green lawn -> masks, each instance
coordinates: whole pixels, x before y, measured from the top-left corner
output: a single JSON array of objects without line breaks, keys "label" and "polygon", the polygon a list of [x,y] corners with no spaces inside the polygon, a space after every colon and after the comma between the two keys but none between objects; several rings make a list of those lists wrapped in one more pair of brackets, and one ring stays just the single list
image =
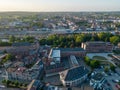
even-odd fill
[{"label": "green lawn", "polygon": [[91,59],[96,60],[107,60],[105,57],[101,56],[93,56],[93,58]]}]

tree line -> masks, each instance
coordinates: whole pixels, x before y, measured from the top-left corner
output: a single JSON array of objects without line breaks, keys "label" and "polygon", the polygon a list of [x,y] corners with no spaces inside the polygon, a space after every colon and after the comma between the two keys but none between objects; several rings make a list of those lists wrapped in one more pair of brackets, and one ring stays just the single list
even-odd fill
[{"label": "tree line", "polygon": [[35,40],[35,38],[31,36],[26,36],[21,38],[13,36],[12,34],[10,37],[9,35],[8,41],[4,42],[0,40],[0,46],[11,46],[13,43],[18,42],[26,42],[33,43]]},{"label": "tree line", "polygon": [[114,35],[110,33],[101,33],[97,34],[77,34],[63,35],[53,35],[46,37],[48,38],[43,38],[39,40],[39,41],[41,45],[51,45],[53,47],[61,47],[66,48],[67,47],[71,48],[76,47],[80,47],[82,42],[93,41],[99,41],[110,42],[115,45],[117,45],[120,41],[120,35]]}]

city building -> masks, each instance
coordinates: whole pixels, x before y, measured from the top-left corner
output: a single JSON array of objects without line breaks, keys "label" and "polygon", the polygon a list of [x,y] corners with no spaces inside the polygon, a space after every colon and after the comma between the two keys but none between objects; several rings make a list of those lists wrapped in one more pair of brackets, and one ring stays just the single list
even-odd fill
[{"label": "city building", "polygon": [[30,50],[35,50],[39,48],[39,44],[37,43],[32,43],[32,44],[28,42],[16,42],[18,43],[13,43],[11,47],[4,50],[8,51],[6,52],[8,53],[15,54],[13,55],[20,54],[24,54],[22,55],[29,53]]},{"label": "city building", "polygon": [[112,52],[113,49],[113,45],[112,44],[108,42],[96,41],[94,42],[88,42],[82,43],[81,47],[85,50],[87,51],[85,52],[92,53],[100,53],[107,52],[105,53]]},{"label": "city building", "polygon": [[61,51],[61,57],[70,56],[72,55],[77,56],[83,58],[86,56],[86,51],[82,48],[59,48]]},{"label": "city building", "polygon": [[25,67],[23,62],[18,62],[14,63],[7,68],[6,69],[6,79],[9,80],[16,81],[17,80],[21,82],[25,82],[28,83],[32,81],[34,79],[38,79],[42,77],[44,71],[43,66],[43,64],[41,60],[39,60],[35,63],[37,64],[34,64],[31,68],[27,68]]},{"label": "city building", "polygon": [[53,61],[51,62],[60,63],[61,56],[61,52],[58,48],[58,50],[51,49],[50,53],[48,58],[51,60]]},{"label": "city building", "polygon": [[50,53],[48,58],[50,58],[48,59],[56,62],[57,62],[61,63],[60,62],[61,57],[71,56],[72,55],[77,56],[82,58],[86,56],[86,51],[84,49],[80,48],[55,48],[51,49]]},{"label": "city building", "polygon": [[[74,67],[79,66],[79,64],[76,58],[76,56],[79,57],[84,58],[86,54],[85,50],[84,50],[81,48],[52,48],[49,54],[48,59],[48,63],[50,63],[45,65],[45,69],[46,77],[53,75],[59,74],[59,72],[63,71],[70,68],[69,65],[70,64]],[[68,60],[63,60],[63,58],[65,58]]]},{"label": "city building", "polygon": [[63,85],[66,86],[76,86],[80,84],[87,79],[87,76],[89,72],[89,70],[82,66],[78,67],[77,67],[66,70],[59,73],[60,75],[60,80],[61,80]]},{"label": "city building", "polygon": [[80,65],[79,64],[75,56],[73,55],[71,55],[70,58],[70,60],[72,67],[76,67]]}]

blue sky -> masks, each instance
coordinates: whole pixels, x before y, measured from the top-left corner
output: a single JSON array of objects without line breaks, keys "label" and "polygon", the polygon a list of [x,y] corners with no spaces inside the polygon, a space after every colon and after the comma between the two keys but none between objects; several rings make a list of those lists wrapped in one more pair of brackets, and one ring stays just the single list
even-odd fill
[{"label": "blue sky", "polygon": [[120,11],[120,0],[0,0],[0,11]]}]

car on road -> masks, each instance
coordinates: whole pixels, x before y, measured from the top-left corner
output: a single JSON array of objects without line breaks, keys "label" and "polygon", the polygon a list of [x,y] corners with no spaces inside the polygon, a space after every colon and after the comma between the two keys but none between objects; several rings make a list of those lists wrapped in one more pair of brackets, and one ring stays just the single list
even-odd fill
[{"label": "car on road", "polygon": [[114,80],[113,78],[112,82],[117,83],[119,83],[120,81],[120,80],[116,80],[118,79]]}]

